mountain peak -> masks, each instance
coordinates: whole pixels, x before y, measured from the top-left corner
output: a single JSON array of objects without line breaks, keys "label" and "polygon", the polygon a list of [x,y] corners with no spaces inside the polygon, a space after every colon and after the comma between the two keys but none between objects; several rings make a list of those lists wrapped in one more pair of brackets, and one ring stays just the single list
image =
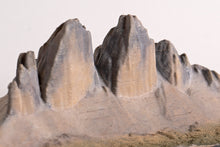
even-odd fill
[{"label": "mountain peak", "polygon": [[[102,45],[96,49],[95,54],[95,61],[96,67],[101,77],[105,83],[111,90],[115,95],[120,96],[128,96],[128,97],[141,95],[152,89],[156,83],[156,78],[155,57],[155,51],[154,42],[149,39],[147,32],[143,27],[139,21],[135,16],[128,15],[124,16],[120,16],[118,25],[110,30],[110,31],[105,38]],[[132,87],[129,86],[132,85]]]},{"label": "mountain peak", "polygon": [[[83,97],[85,96],[88,90],[92,86],[94,82],[95,70],[93,62],[93,54],[92,48],[91,37],[90,32],[86,31],[82,24],[80,23],[78,19],[70,19],[58,27],[51,37],[40,49],[37,61],[38,61],[38,71],[41,88],[41,93],[43,100],[50,105],[55,109],[61,109],[70,108],[76,103]],[[73,91],[69,95],[68,91]],[[73,86],[77,84],[77,87]]]},{"label": "mountain peak", "polygon": [[[218,73],[200,65],[191,65],[185,53],[179,55],[174,45],[170,41],[165,40],[155,43],[149,36],[146,30],[136,16],[128,15],[121,15],[117,26],[113,27],[106,36],[102,44],[96,48],[94,55],[93,52],[90,32],[80,23],[78,19],[72,19],[68,20],[59,26],[44,45],[40,49],[37,60],[35,59],[34,52],[30,51],[22,54],[18,57],[16,75],[14,79],[8,86],[9,91],[5,97],[0,99],[0,146],[48,146],[47,141],[54,141],[57,146],[57,135],[68,143],[71,138],[77,139],[78,137],[83,140],[86,136],[97,139],[110,138],[113,136],[121,136],[127,134],[152,134],[160,132],[159,135],[163,134],[163,130],[175,130],[172,138],[179,138],[175,136],[176,132],[184,132],[183,134],[197,125],[205,126],[214,123],[219,123],[220,115],[220,77]],[[213,136],[219,138],[218,134],[212,133],[207,136]]]}]

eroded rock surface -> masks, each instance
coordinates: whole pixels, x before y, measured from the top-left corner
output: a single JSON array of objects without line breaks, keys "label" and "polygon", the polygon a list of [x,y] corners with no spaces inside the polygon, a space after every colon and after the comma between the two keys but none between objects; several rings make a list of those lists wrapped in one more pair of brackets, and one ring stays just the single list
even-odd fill
[{"label": "eroded rock surface", "polygon": [[167,40],[163,40],[158,43],[155,44],[156,48],[156,65],[157,69],[164,79],[168,81],[171,84],[178,87],[183,89],[184,87],[185,86],[189,84],[189,82],[191,74],[191,69],[190,64],[185,54],[183,54],[179,56],[175,48],[171,42]]},{"label": "eroded rock surface", "polygon": [[179,90],[184,91],[191,89],[203,90],[205,90],[200,88],[202,87],[206,89],[209,87],[212,87],[214,91],[220,89],[220,85],[219,76],[217,72],[209,70],[209,69],[200,65],[193,65],[191,66],[186,55],[187,54],[182,54],[179,56],[175,48],[171,42],[167,40],[163,40],[158,43],[155,44],[156,48],[156,66],[158,71],[163,78],[171,84],[177,87]]},{"label": "eroded rock surface", "polygon": [[0,126],[2,124],[7,116],[8,112],[8,107],[9,109],[8,100],[9,102],[8,97],[8,95],[5,96],[1,98],[0,99]]},{"label": "eroded rock surface", "polygon": [[58,27],[51,37],[40,49],[38,59],[38,72],[40,81],[42,98],[44,99],[44,101],[51,105],[52,108],[57,109],[62,109],[71,108],[75,104],[82,98],[85,97],[90,89],[94,88],[96,80],[97,80],[93,60],[93,53],[92,48],[91,37],[90,32],[86,31],[84,26],[82,26],[78,20],[74,19],[75,20],[69,20],[64,23]]},{"label": "eroded rock surface", "polygon": [[99,73],[99,74],[105,83],[111,90],[115,95],[120,96],[130,97],[142,95],[152,90],[156,84],[157,80],[156,72],[155,51],[154,41],[150,39],[147,33],[147,30],[143,27],[141,23],[135,16],[128,15],[126,16],[120,16],[118,24],[115,28],[112,28],[105,38],[103,44],[96,49],[95,54],[95,64]]},{"label": "eroded rock surface", "polygon": [[37,70],[36,64],[36,60],[34,54],[34,52],[29,52],[20,54],[18,61],[16,77],[13,81],[9,86],[9,90],[8,94],[9,100],[9,114],[30,114],[38,110],[41,105],[42,105],[42,101],[41,97]]},{"label": "eroded rock surface", "polygon": [[[121,16],[117,26],[110,30],[103,43],[96,49],[93,58],[90,33],[81,25],[77,19],[67,21],[57,28],[50,38],[41,48],[39,52],[38,59],[36,60],[33,52],[29,52],[21,54],[18,60],[17,71],[16,77],[10,85],[8,94],[0,100],[0,146],[40,146],[44,145],[48,146],[47,141],[55,137],[55,144],[62,145],[56,138],[56,135],[69,141],[68,134],[75,138],[79,138],[83,140],[89,138],[109,138],[129,134],[129,138],[134,134],[140,135],[156,133],[166,139],[174,140],[177,133],[169,135],[166,130],[172,129],[178,132],[182,132],[185,138],[187,131],[193,131],[197,125],[208,125],[220,122],[220,78],[218,73],[199,65],[193,65],[191,66],[185,54],[178,55],[176,49],[169,41],[165,40],[155,44],[149,37],[146,30],[135,16],[128,15],[126,16]],[[208,135],[219,137],[216,126]],[[178,141],[182,142],[178,136]]]},{"label": "eroded rock surface", "polygon": [[205,67],[200,65],[195,64],[193,65],[192,66],[193,75],[192,86],[193,84],[195,88],[197,84],[198,86],[200,82],[200,85],[203,85],[203,87],[209,87],[214,90],[220,91],[220,85],[219,74],[216,72]]}]

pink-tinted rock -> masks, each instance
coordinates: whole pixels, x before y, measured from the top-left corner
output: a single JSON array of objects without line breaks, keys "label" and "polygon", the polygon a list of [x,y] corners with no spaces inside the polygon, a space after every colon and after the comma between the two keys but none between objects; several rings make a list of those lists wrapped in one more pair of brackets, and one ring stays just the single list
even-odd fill
[{"label": "pink-tinted rock", "polygon": [[38,57],[38,71],[40,83],[42,97],[46,103],[48,103],[54,109],[65,109],[73,107],[78,101],[87,95],[89,91],[94,89],[95,85],[97,82],[97,77],[93,61],[93,53],[92,49],[91,36],[89,32],[80,23],[77,19],[69,20],[64,23],[57,28],[50,38],[40,49]]},{"label": "pink-tinted rock", "polygon": [[121,16],[117,26],[111,29],[105,38],[103,44],[96,49],[95,54],[95,64],[100,75],[104,82],[111,90],[114,94],[120,97],[130,97],[139,96],[144,94],[150,91],[155,87],[157,80],[156,70],[155,53],[155,49],[154,42],[149,37],[146,30],[136,16],[126,15],[128,16]]},{"label": "pink-tinted rock", "polygon": [[40,94],[40,90],[38,76],[35,57],[33,52],[26,52],[28,53],[24,53],[20,54],[17,65],[17,70],[16,77],[13,81],[9,86],[9,90],[8,94],[9,100],[9,113],[12,114],[29,114],[33,113],[38,110],[41,105],[42,107],[42,100]]}]

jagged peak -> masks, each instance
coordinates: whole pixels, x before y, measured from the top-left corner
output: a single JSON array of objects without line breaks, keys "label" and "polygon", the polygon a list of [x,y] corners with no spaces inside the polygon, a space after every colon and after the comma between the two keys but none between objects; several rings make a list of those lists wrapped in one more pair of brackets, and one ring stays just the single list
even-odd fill
[{"label": "jagged peak", "polygon": [[21,64],[26,68],[28,69],[32,67],[36,67],[36,63],[35,56],[33,51],[29,51],[26,53],[21,53],[19,56],[17,63],[17,67],[19,67],[20,63]]},{"label": "jagged peak", "polygon": [[117,27],[120,28],[126,28],[126,26],[131,26],[128,28],[133,27],[136,25],[138,27],[143,27],[143,26],[140,20],[134,15],[133,15],[127,14],[129,15],[121,15],[119,18]]},{"label": "jagged peak", "polygon": [[[5,119],[7,110],[9,114],[34,114],[29,117],[10,117],[3,126],[3,138],[0,137],[0,146],[2,146],[2,140],[11,146],[16,146],[16,144],[29,140],[28,146],[32,146],[31,141],[36,141],[40,144],[41,138],[44,142],[48,135],[53,136],[60,133],[64,134],[74,132],[75,135],[83,135],[102,137],[104,132],[105,136],[119,135],[135,132],[139,134],[146,134],[160,131],[164,128],[180,130],[191,128],[192,125],[209,120],[213,122],[219,118],[219,107],[220,101],[218,98],[220,90],[220,78],[219,74],[204,67],[199,65],[193,65],[191,66],[185,53],[180,55],[177,52],[173,44],[169,41],[165,40],[155,43],[149,38],[146,30],[136,16],[128,15],[122,15],[119,19],[118,25],[109,31],[102,45],[97,47],[94,54],[92,54],[91,36],[83,25],[76,19],[72,19],[68,20],[58,27],[47,42],[41,47],[37,61],[35,59],[34,52],[29,52],[20,54],[18,61],[16,77],[9,86],[9,92],[6,98],[0,99],[0,123]],[[43,112],[35,113],[39,108],[43,108]],[[62,110],[72,108],[66,112]],[[17,134],[21,133],[20,138]],[[96,69],[93,60],[95,60]],[[21,137],[24,138],[21,142]]]},{"label": "jagged peak", "polygon": [[24,82],[23,75],[24,77],[24,72],[28,72],[27,71],[32,69],[36,71],[36,62],[35,55],[33,51],[29,51],[25,53],[21,53],[19,56],[17,63],[16,77],[15,79],[18,85],[19,86],[20,86],[22,81]]},{"label": "jagged peak", "polygon": [[184,53],[179,56],[180,58],[181,63],[186,66],[190,65],[190,63],[186,54]]},{"label": "jagged peak", "polygon": [[[149,37],[146,30],[136,16],[128,15],[122,15],[119,19],[118,25],[110,30],[104,40],[102,45],[96,48],[94,55],[95,60],[95,64],[100,75],[105,84],[110,88],[113,93],[118,96],[136,96],[142,94],[151,89],[155,85],[156,81],[156,74],[152,75],[156,72],[155,61],[155,46],[153,41]],[[127,95],[126,92],[129,88],[129,87],[123,84],[126,82],[130,83],[134,82],[135,83],[130,85],[134,86],[136,81],[141,81],[137,87],[132,91],[130,90]],[[122,74],[125,74],[124,77],[128,76],[126,78],[122,78]],[[150,79],[147,83],[146,79]]]},{"label": "jagged peak", "polygon": [[28,52],[20,54],[17,63],[16,77],[15,78],[10,84],[8,87],[9,91],[8,93],[9,99],[9,114],[30,114],[38,110],[42,105],[42,100],[40,96],[40,92],[39,81],[37,71],[36,61],[34,53],[35,52],[29,51]]},{"label": "jagged peak", "polygon": [[208,86],[212,86],[211,85],[215,79],[219,82],[220,81],[219,79],[219,75],[216,71],[212,70],[209,69],[201,65],[195,64],[193,66],[192,64],[192,68],[194,72],[194,73],[199,74],[199,73],[202,74],[202,75],[206,82]]},{"label": "jagged peak", "polygon": [[193,64],[192,67],[194,72],[198,73],[199,72],[203,69],[207,69],[207,68],[201,65],[197,64]]},{"label": "jagged peak", "polygon": [[126,37],[126,34],[132,35],[132,33],[136,33],[135,34],[143,32],[146,33],[149,40],[148,32],[147,34],[147,30],[144,26],[143,26],[140,20],[134,15],[133,15],[127,14],[129,15],[121,15],[119,18],[117,26],[115,28],[124,33]]},{"label": "jagged peak", "polygon": [[203,68],[202,71],[203,77],[204,77],[206,81],[209,86],[212,84],[213,80],[212,75],[210,70],[206,68]]},{"label": "jagged peak", "polygon": [[[65,22],[57,28],[50,38],[41,48],[38,55],[38,72],[41,91],[41,95],[45,102],[47,102],[52,108],[57,109],[63,109],[70,108],[86,95],[87,92],[94,84],[95,79],[93,79],[96,74],[93,61],[93,53],[92,48],[91,35],[79,21],[78,19],[70,19]],[[74,86],[75,83],[78,86]],[[59,93],[56,91],[60,91]]]},{"label": "jagged peak", "polygon": [[211,71],[212,73],[219,82],[220,80],[220,79],[219,75],[216,71],[212,70]]},{"label": "jagged peak", "polygon": [[156,50],[156,51],[169,52],[171,51],[177,55],[178,55],[178,53],[175,47],[171,41],[165,39],[163,40],[162,40],[157,43],[155,43],[156,48],[155,46]]},{"label": "jagged peak", "polygon": [[66,33],[70,33],[68,32],[72,30],[69,28],[75,28],[73,27],[80,29],[82,29],[88,32],[89,33],[91,32],[87,31],[85,26],[81,24],[79,20],[76,18],[74,19],[69,19],[64,22],[59,26],[56,29],[52,34],[50,38],[48,40],[44,45],[47,45],[47,43],[53,41],[56,36],[60,35],[61,36],[58,38],[62,38],[62,35],[63,37]]}]

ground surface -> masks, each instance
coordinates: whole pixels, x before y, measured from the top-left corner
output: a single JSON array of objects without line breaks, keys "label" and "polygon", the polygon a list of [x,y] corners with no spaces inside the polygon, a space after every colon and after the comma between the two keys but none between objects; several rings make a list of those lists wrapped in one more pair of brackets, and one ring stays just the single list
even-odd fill
[{"label": "ground surface", "polygon": [[156,134],[142,135],[129,134],[122,137],[116,137],[112,139],[92,139],[85,136],[80,139],[78,137],[66,134],[62,134],[61,136],[57,136],[56,138],[48,140],[44,143],[43,147],[76,147],[74,146],[81,147],[104,147],[102,146],[109,147],[163,147],[172,147],[177,146],[181,147],[190,146],[194,147],[199,146],[203,147],[207,146],[218,147],[218,143],[220,143],[220,125],[215,125],[197,126],[197,124],[190,126],[188,132],[185,133],[177,132],[173,130],[168,130],[158,131]]}]

